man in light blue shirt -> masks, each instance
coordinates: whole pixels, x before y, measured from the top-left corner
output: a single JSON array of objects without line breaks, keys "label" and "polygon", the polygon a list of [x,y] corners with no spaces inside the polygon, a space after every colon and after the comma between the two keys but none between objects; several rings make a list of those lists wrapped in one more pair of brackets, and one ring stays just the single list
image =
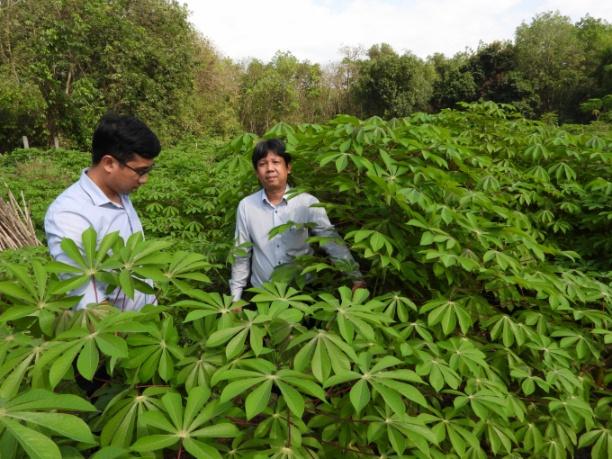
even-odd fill
[{"label": "man in light blue shirt", "polygon": [[[92,148],[92,165],[83,171],[78,181],[62,192],[48,208],[44,222],[47,241],[51,255],[54,259],[69,264],[73,263],[61,248],[61,239],[70,238],[82,249],[81,234],[91,226],[97,232],[98,242],[106,235],[117,230],[124,241],[135,232],[142,232],[142,225],[128,195],[146,182],[149,174],[161,149],[158,138],[143,122],[133,117],[110,115],[106,115],[100,122],[93,135]],[[76,309],[84,308],[89,304],[110,303],[123,310],[140,310],[146,303],[155,303],[155,296],[136,291],[134,299],[129,299],[119,288],[107,296],[105,284],[91,282],[72,292],[73,295],[83,295]]]},{"label": "man in light blue shirt", "polygon": [[[245,255],[237,256],[232,267],[232,273],[230,283],[231,294],[234,300],[239,300],[249,281],[251,285],[257,287],[270,279],[275,268],[283,264],[291,262],[295,257],[313,253],[312,249],[306,241],[310,234],[339,240],[339,236],[330,222],[324,208],[315,206],[320,202],[313,196],[305,192],[289,198],[288,176],[291,171],[291,155],[286,152],[283,142],[275,138],[259,142],[253,152],[252,161],[255,173],[263,188],[259,191],[248,196],[239,203],[236,218],[236,245],[245,251]],[[322,246],[333,261],[342,260],[356,265],[347,246],[329,241]],[[274,227],[292,222],[290,228],[270,238],[269,233]],[[364,287],[364,283],[359,272],[355,271],[353,288]]]}]

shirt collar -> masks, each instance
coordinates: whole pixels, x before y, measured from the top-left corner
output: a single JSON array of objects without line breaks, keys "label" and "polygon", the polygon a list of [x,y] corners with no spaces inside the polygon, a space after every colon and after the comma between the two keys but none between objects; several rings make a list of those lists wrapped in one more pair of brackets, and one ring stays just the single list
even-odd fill
[{"label": "shirt collar", "polygon": [[[260,191],[260,198],[263,203],[266,203],[272,207],[276,207],[269,201],[265,192],[265,189],[262,188]],[[283,195],[283,202],[286,204],[288,200],[288,195],[290,190],[290,186],[287,184],[285,191]]]},{"label": "shirt collar", "polygon": [[[106,195],[100,188],[87,174],[88,168],[84,168],[82,172],[78,182],[81,187],[85,193],[89,196],[95,206],[102,206],[107,204],[111,204],[117,207],[122,207],[110,200]],[[119,196],[122,200],[123,203],[123,196]]]}]

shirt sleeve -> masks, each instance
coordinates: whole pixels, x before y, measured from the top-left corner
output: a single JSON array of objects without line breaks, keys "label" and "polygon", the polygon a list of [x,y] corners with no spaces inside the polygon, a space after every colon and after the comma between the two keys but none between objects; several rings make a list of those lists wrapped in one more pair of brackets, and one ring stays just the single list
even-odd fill
[{"label": "shirt sleeve", "polygon": [[240,300],[243,291],[247,284],[250,273],[250,265],[252,252],[251,239],[248,229],[245,203],[241,202],[238,207],[236,217],[235,245],[234,249],[236,253],[231,272],[230,287],[231,295],[234,301]]},{"label": "shirt sleeve", "polygon": [[[61,209],[50,208],[45,217],[44,223],[48,247],[51,255],[56,260],[71,265],[75,266],[75,262],[64,253],[61,247],[61,243],[64,238],[68,238],[73,240],[81,251],[83,250],[81,238],[83,232],[93,225],[84,217],[84,216],[72,211]],[[103,283],[90,281],[84,285],[70,292],[71,296],[83,296],[75,308],[82,309],[91,303],[100,303],[107,299],[105,293],[107,285]]]},{"label": "shirt sleeve", "polygon": [[330,221],[327,215],[326,211],[323,207],[315,206],[320,203],[315,197],[314,200],[310,205],[310,221],[316,225],[312,228],[312,233],[316,236],[324,237],[337,240],[337,243],[331,240],[322,244],[321,246],[329,256],[333,262],[344,261],[354,266],[354,270],[349,274],[353,277],[358,278],[362,277],[355,260]]}]

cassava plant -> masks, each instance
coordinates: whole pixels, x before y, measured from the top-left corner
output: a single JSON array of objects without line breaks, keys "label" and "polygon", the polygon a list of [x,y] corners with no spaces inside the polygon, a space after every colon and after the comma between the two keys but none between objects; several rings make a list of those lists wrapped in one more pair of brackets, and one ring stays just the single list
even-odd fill
[{"label": "cassava plant", "polygon": [[[284,137],[294,158],[295,189],[315,190],[364,271],[369,288],[350,291],[343,268],[319,257],[299,259],[275,281],[249,290],[247,301],[233,302],[223,289],[228,271],[217,266],[221,246],[228,253],[233,236],[233,212],[239,199],[257,187],[249,157],[257,137],[246,133],[207,159],[210,215],[203,214],[196,247],[212,246],[201,254],[184,252],[186,238],[173,250],[173,241],[101,239],[91,232],[83,235],[81,251],[64,242],[74,262],[69,266],[41,262],[3,267],[0,288],[0,448],[12,448],[12,457],[177,458],[369,458],[523,458],[610,457],[612,450],[610,372],[612,290],[610,286],[612,136],[586,127],[552,125],[524,119],[507,107],[486,103],[463,106],[463,110],[387,121],[340,116],[324,125],[278,125],[265,135]],[[92,277],[132,294],[135,289],[150,289],[144,280],[152,278],[159,305],[126,314],[104,304],[73,312],[69,291]],[[14,408],[14,401],[33,393],[40,397],[86,396],[97,410],[79,404],[63,406],[63,416],[80,417],[94,435],[80,428],[60,430]],[[21,441],[17,424],[57,445],[57,450]],[[60,408],[49,401],[44,410]]]}]

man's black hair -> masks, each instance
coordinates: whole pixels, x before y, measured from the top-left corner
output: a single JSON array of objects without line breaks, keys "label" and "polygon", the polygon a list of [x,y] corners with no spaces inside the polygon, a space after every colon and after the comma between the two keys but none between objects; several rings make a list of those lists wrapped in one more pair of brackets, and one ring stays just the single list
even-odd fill
[{"label": "man's black hair", "polygon": [[280,156],[284,159],[286,167],[291,163],[291,155],[285,151],[285,146],[281,139],[268,139],[258,142],[253,151],[252,158],[252,162],[254,169],[257,169],[257,164],[261,159],[266,157],[269,152],[272,152]]},{"label": "man's black hair", "polygon": [[161,148],[159,140],[147,125],[140,120],[132,116],[125,116],[109,113],[101,119],[93,135],[92,144],[92,162],[94,165],[99,163],[103,156],[110,155],[114,157],[121,162],[125,163],[131,160],[135,154],[148,159],[154,159],[160,152]]}]

